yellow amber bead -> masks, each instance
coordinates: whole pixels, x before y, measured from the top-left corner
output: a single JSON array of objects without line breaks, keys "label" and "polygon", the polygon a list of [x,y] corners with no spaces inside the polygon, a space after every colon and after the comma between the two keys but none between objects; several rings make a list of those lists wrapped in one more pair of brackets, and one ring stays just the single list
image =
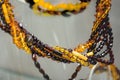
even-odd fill
[{"label": "yellow amber bead", "polygon": [[90,52],[85,55],[89,56],[93,56],[95,54],[92,52]]},{"label": "yellow amber bead", "polygon": [[73,62],[76,62],[76,57],[72,57],[69,59]]},{"label": "yellow amber bead", "polygon": [[77,57],[76,62],[79,63],[80,63],[80,59]]},{"label": "yellow amber bead", "polygon": [[45,5],[44,4],[44,2],[43,1],[39,1],[39,3],[35,3],[41,6]]},{"label": "yellow amber bead", "polygon": [[70,3],[69,2],[67,9],[72,10],[73,10],[74,6]]},{"label": "yellow amber bead", "polygon": [[74,58],[70,59],[72,62],[76,62],[76,59],[72,59]]},{"label": "yellow amber bead", "polygon": [[51,5],[49,5],[48,7],[48,11],[49,10],[53,11],[54,9],[55,8]]},{"label": "yellow amber bead", "polygon": [[67,55],[71,58],[73,55],[74,54],[70,53]]},{"label": "yellow amber bead", "polygon": [[69,51],[67,50],[63,51],[66,53],[64,54],[69,54]]},{"label": "yellow amber bead", "polygon": [[64,55],[62,55],[62,57],[68,60],[70,60],[70,58],[68,56]]},{"label": "yellow amber bead", "polygon": [[[36,3],[40,1],[38,0],[32,0]],[[40,0],[42,1],[44,0]]]},{"label": "yellow amber bead", "polygon": [[10,19],[8,13],[7,8],[5,4],[2,5],[4,15],[7,23],[10,23]]},{"label": "yellow amber bead", "polygon": [[62,48],[59,50],[62,52],[64,52],[64,49]]},{"label": "yellow amber bead", "polygon": [[77,57],[75,56],[71,57],[76,60],[77,60]]},{"label": "yellow amber bead", "polygon": [[88,58],[85,56],[75,51],[73,51],[72,54],[77,57],[85,61],[87,61]]},{"label": "yellow amber bead", "polygon": [[53,47],[53,48],[59,51],[60,49],[60,47],[58,46],[57,46]]},{"label": "yellow amber bead", "polygon": [[67,5],[65,4],[62,4],[58,5],[59,10],[61,8],[62,9],[66,9],[67,7]]},{"label": "yellow amber bead", "polygon": [[87,63],[89,62],[86,62],[82,60],[80,61],[81,65],[86,66],[90,65]]}]

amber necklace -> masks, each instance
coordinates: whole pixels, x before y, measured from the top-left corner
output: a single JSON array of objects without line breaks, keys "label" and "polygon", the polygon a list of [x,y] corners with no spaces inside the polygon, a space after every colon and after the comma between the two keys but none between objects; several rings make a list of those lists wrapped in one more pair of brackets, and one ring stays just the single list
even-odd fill
[{"label": "amber necklace", "polygon": [[[106,65],[107,66],[112,66],[114,65],[110,65],[114,63],[114,57],[112,52],[113,40],[113,36],[112,29],[110,26],[108,14],[111,7],[111,0],[97,0],[96,5],[96,19],[94,22],[94,23],[91,34],[90,39],[83,44],[79,44],[78,46],[73,49],[69,49],[62,47],[59,46],[51,47],[49,45],[45,44],[32,34],[27,31],[27,30],[23,28],[23,25],[22,25],[15,20],[12,6],[9,2],[9,0],[0,0],[0,28],[11,35],[13,37],[14,45],[15,43],[17,47],[24,50],[28,53],[32,53],[32,58],[36,67],[37,67],[40,73],[42,73],[44,78],[48,80],[50,80],[50,78],[49,77],[41,67],[38,61],[37,62],[37,57],[46,57],[52,59],[52,60],[67,63],[75,63],[75,62],[80,64],[76,69],[69,80],[73,80],[77,75],[81,68],[81,66],[90,66],[94,65],[98,62],[99,62]],[[115,66],[111,68],[112,71],[118,75],[114,76],[113,74],[113,79],[115,80],[120,79],[120,77],[117,71],[116,72],[117,68]],[[109,59],[104,59],[102,58],[109,54]],[[36,0],[34,0],[36,4],[40,2]],[[85,51],[87,50],[88,51],[84,54],[81,53]],[[106,48],[104,51],[103,47],[106,46]],[[83,1],[85,0],[80,0]],[[40,5],[38,5],[39,7]],[[67,9],[66,7],[65,9]]]},{"label": "amber necklace", "polygon": [[70,13],[75,14],[79,13],[86,9],[86,8],[90,2],[92,0],[78,0],[78,2],[74,4],[72,3],[67,3],[69,4],[62,3],[54,5],[49,2],[47,2],[44,0],[24,0],[29,3],[31,8],[32,8],[34,12],[38,14],[42,13],[46,13],[52,15],[57,15],[70,16]]}]

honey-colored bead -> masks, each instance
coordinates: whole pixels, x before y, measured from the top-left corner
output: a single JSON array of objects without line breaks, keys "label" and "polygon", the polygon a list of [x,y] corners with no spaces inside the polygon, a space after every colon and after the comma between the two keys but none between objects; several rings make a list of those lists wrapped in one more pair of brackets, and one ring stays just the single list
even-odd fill
[{"label": "honey-colored bead", "polygon": [[80,61],[81,65],[86,66],[88,66],[88,62],[86,62],[82,60]]},{"label": "honey-colored bead", "polygon": [[94,55],[94,53],[92,52],[90,52],[86,54],[88,57],[89,55],[89,57]]},{"label": "honey-colored bead", "polygon": [[2,5],[2,6],[5,17],[7,23],[10,23],[10,19],[8,13],[7,8],[5,4]]},{"label": "honey-colored bead", "polygon": [[76,60],[77,60],[77,57],[75,56],[71,57]]},{"label": "honey-colored bead", "polygon": [[[32,0],[36,3],[40,1],[38,0]],[[41,0],[41,1],[42,1],[43,0]]]},{"label": "honey-colored bead", "polygon": [[54,47],[53,48],[59,51],[60,49],[60,47],[56,46]]},{"label": "honey-colored bead", "polygon": [[68,4],[68,9],[72,11],[73,9],[74,11],[74,5],[71,3]]},{"label": "honey-colored bead", "polygon": [[70,53],[67,55],[71,58],[73,55],[74,54]]},{"label": "honey-colored bead", "polygon": [[73,51],[72,54],[77,57],[85,61],[87,61],[88,58],[85,56],[75,51]]},{"label": "honey-colored bead", "polygon": [[67,50],[63,51],[66,53],[64,54],[69,54],[69,51]]},{"label": "honey-colored bead", "polygon": [[71,57],[70,61],[75,62],[76,62],[76,59],[72,58]]},{"label": "honey-colored bead", "polygon": [[62,48],[60,50],[60,52],[64,53],[62,52],[66,51]]},{"label": "honey-colored bead", "polygon": [[62,55],[62,57],[68,60],[70,60],[70,58],[66,55]]},{"label": "honey-colored bead", "polygon": [[80,63],[81,60],[77,57],[76,62],[79,63]]}]

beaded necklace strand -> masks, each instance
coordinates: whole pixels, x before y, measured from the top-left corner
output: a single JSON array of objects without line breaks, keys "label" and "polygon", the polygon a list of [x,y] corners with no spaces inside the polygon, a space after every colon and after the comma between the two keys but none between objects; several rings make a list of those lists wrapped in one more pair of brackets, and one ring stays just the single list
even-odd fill
[{"label": "beaded necklace strand", "polygon": [[49,2],[47,2],[43,0],[25,0],[26,2],[30,4],[30,6],[33,10],[35,13],[39,14],[43,13],[47,13],[51,15],[57,15],[70,16],[70,13],[75,14],[79,13],[86,9],[86,8],[90,2],[92,0],[77,0],[79,1],[75,4],[71,3],[65,4],[66,3],[62,3],[54,5]]},{"label": "beaded necklace strand", "polygon": [[[13,8],[11,4],[10,2],[9,4],[9,0],[0,0],[0,28],[11,35],[13,39],[14,45],[15,43],[17,47],[24,50],[28,53],[30,53],[32,54],[32,58],[36,67],[37,67],[39,71],[43,76],[46,80],[50,80],[50,78],[49,77],[41,67],[39,62],[37,61],[37,57],[46,57],[51,59],[55,61],[67,63],[76,63],[80,64],[76,69],[69,80],[71,80],[75,79],[82,66],[89,66],[89,67],[94,65],[98,62],[107,66],[110,66],[110,69],[112,73],[113,80],[120,80],[120,73],[116,66],[114,64],[113,66],[114,60],[114,56],[112,51],[113,41],[113,36],[112,29],[110,26],[108,14],[111,7],[111,0],[97,0],[96,5],[96,19],[94,22],[94,23],[90,37],[90,39],[83,44],[79,44],[78,46],[73,49],[69,49],[62,47],[58,46],[52,47],[45,44],[32,34],[30,33],[25,29],[24,29],[22,24],[17,22],[14,17]],[[105,61],[103,58],[107,55],[109,55],[109,59],[105,58]],[[86,50],[88,51],[84,54],[81,54],[86,51]],[[85,0],[81,0],[81,2],[85,2]],[[106,46],[106,49],[103,49],[104,46]],[[117,75],[114,75],[115,74]]]}]

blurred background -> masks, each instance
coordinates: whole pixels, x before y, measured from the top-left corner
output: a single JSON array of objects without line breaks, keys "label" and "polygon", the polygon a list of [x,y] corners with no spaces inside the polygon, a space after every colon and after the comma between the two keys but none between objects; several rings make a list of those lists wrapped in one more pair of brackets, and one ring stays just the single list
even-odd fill
[{"label": "blurred background", "polygon": [[[49,44],[50,46],[59,45],[68,48],[73,48],[79,44],[85,43],[89,38],[94,19],[95,9],[95,1],[97,0],[92,1],[88,7],[83,13],[75,15],[69,16],[71,17],[55,16],[41,16],[35,15],[31,9],[30,9],[28,4],[25,4],[17,0],[10,0],[10,2],[14,5],[14,9],[15,15],[17,20],[22,23],[27,30],[32,33],[45,43]],[[4,31],[0,30],[0,37],[1,35],[0,42],[0,80],[44,80],[41,75],[35,67],[31,58],[31,56],[32,55],[28,54],[22,50],[20,50],[13,44],[12,39],[10,35],[5,33]],[[79,64],[73,63],[75,64],[65,64],[56,62],[46,58],[40,58],[39,61],[41,64],[41,65],[50,76],[52,80],[67,80],[71,75],[74,71],[76,67]],[[113,29],[114,37],[114,45],[113,50],[115,58],[115,63],[120,70],[120,57],[119,59],[120,53],[120,27],[120,11],[119,7],[120,0],[112,0],[112,8],[110,12],[110,19],[111,25]],[[87,67],[83,67],[81,71],[79,72],[78,77],[74,80],[78,80],[82,78],[86,78],[89,74],[90,70]],[[105,80],[105,77],[107,75],[103,75],[101,76],[105,76],[101,78],[99,76],[95,78],[97,78],[97,80]],[[53,3],[56,3],[60,1],[58,0],[47,0],[50,1]],[[74,1],[72,0],[65,0],[68,1]],[[62,1],[66,1],[64,0],[59,0]],[[76,1],[78,0],[74,0]]]}]

